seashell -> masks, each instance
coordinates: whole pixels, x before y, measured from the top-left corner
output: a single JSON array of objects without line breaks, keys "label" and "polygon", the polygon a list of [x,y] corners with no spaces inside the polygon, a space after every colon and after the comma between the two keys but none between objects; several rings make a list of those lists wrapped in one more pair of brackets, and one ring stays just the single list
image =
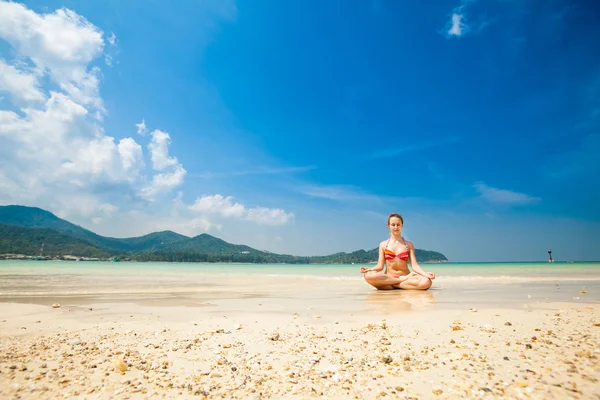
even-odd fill
[{"label": "seashell", "polygon": [[58,303],[54,303],[53,305],[52,303],[52,308],[59,308],[62,306]]}]

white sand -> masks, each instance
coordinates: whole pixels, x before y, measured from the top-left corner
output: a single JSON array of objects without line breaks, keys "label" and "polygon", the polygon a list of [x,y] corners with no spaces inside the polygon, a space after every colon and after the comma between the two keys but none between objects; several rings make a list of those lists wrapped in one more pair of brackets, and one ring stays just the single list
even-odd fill
[{"label": "white sand", "polygon": [[600,317],[597,305],[566,303],[531,303],[522,309],[496,309],[470,310],[472,303],[461,310],[421,310],[429,296],[416,294],[398,302],[386,302],[383,296],[372,296],[375,306],[370,312],[334,312],[324,304],[313,303],[307,306],[290,300],[289,310],[258,303],[252,307],[237,307],[235,300],[218,308],[209,305],[189,307],[117,303],[83,304],[81,300],[53,309],[51,305],[0,303],[0,398],[49,399],[68,397],[93,398],[177,398],[181,397],[236,398],[301,398],[326,396],[330,398],[471,398],[598,399],[600,368]]}]

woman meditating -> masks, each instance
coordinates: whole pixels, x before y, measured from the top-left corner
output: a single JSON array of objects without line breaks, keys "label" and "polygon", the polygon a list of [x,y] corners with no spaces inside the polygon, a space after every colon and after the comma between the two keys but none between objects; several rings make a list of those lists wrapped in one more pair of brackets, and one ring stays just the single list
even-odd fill
[{"label": "woman meditating", "polygon": [[[430,288],[435,277],[434,273],[423,271],[416,260],[414,244],[405,240],[401,235],[403,224],[403,217],[396,213],[392,213],[388,218],[388,226],[390,233],[390,238],[380,243],[379,248],[379,255],[377,265],[371,269],[364,267],[360,268],[360,272],[364,274],[365,281],[379,290],[405,289],[426,290]],[[413,271],[412,273],[409,269],[408,264],[409,260]],[[383,272],[385,266],[387,271]]]}]

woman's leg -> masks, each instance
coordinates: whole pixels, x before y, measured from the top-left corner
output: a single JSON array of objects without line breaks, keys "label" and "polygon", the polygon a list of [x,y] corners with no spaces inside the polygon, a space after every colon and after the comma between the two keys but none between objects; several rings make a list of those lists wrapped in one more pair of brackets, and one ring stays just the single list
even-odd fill
[{"label": "woman's leg", "polygon": [[397,288],[408,290],[425,290],[429,289],[432,285],[432,281],[428,278],[421,275],[413,275],[406,280],[394,286]]},{"label": "woman's leg", "polygon": [[364,274],[364,277],[367,282],[379,290],[391,290],[396,289],[399,284],[403,282],[402,280],[392,277],[381,272],[376,272],[372,271]]}]

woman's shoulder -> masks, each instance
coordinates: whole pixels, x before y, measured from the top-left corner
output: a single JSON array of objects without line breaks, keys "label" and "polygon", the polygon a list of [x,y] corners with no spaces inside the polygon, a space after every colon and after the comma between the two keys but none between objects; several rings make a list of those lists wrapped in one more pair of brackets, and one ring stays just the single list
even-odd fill
[{"label": "woman's shoulder", "polygon": [[379,245],[379,247],[380,249],[385,247],[387,244],[389,240],[390,239],[386,239],[386,240],[381,241]]}]

